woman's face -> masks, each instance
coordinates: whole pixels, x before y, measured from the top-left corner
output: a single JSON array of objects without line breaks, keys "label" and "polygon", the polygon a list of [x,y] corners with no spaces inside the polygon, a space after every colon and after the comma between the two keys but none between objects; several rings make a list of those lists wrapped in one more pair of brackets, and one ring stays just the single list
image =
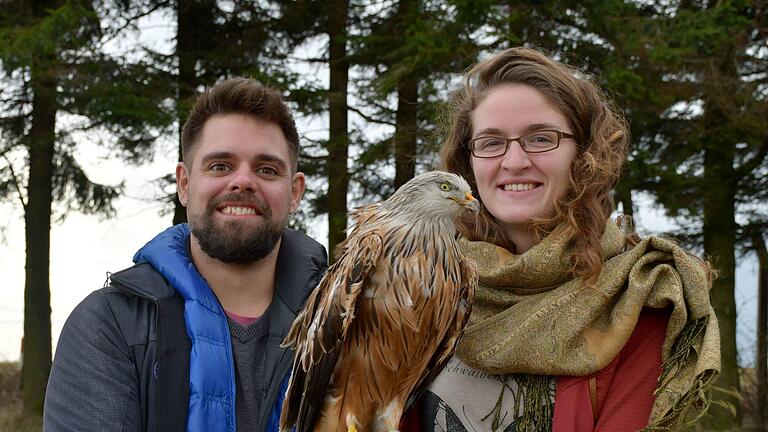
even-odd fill
[{"label": "woman's face", "polygon": [[[520,249],[527,250],[531,245],[524,245],[532,236],[529,231],[530,222],[535,218],[550,217],[553,213],[556,200],[564,196],[569,186],[570,166],[577,153],[577,146],[574,138],[562,138],[558,148],[544,153],[530,154],[525,152],[518,141],[511,141],[505,155],[487,159],[471,156],[471,163],[479,194],[484,205],[506,232],[508,236]],[[490,135],[515,138],[533,131],[546,129],[573,133],[565,116],[555,108],[543,94],[531,86],[520,84],[504,84],[489,90],[471,116],[473,138]]]}]

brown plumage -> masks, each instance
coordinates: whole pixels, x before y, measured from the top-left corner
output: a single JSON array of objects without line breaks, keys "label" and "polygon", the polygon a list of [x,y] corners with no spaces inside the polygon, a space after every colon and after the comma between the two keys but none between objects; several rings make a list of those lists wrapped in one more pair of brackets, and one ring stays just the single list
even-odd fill
[{"label": "brown plumage", "polygon": [[409,181],[384,202],[360,208],[352,213],[353,227],[348,237],[340,246],[337,262],[330,268],[295,321],[283,344],[296,349],[296,358],[280,421],[280,430],[285,431],[295,424],[298,432],[317,431],[396,431],[403,412],[436,376],[453,353],[467,320],[477,281],[474,264],[463,257],[458,245],[453,220],[462,210],[471,209],[477,213],[479,204],[473,197],[465,180],[454,174],[436,171],[423,174]]}]

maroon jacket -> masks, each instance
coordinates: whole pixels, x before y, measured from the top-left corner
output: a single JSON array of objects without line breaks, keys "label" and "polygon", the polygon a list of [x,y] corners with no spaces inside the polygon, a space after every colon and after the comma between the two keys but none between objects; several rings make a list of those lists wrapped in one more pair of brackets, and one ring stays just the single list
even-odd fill
[{"label": "maroon jacket", "polygon": [[634,331],[627,343],[614,360],[601,370],[594,374],[582,377],[560,377],[557,382],[553,423],[553,432],[581,431],[636,431],[643,428],[647,425],[655,397],[653,393],[662,370],[661,349],[666,333],[669,311],[665,310],[644,309],[641,313]]}]

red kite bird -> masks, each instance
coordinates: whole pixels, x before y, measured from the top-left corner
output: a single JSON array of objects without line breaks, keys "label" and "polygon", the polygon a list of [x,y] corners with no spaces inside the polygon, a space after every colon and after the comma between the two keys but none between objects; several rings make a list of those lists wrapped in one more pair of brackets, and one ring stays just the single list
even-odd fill
[{"label": "red kite bird", "polygon": [[385,201],[355,210],[351,215],[355,223],[349,236],[340,246],[338,260],[328,271],[295,321],[283,344],[297,350],[293,370],[280,421],[280,431],[286,431],[295,424],[297,432],[320,431],[397,431],[402,413],[439,373],[453,353],[467,321],[477,282],[475,266],[462,255],[456,237],[454,218],[466,208],[478,212],[479,204],[472,196],[469,185],[459,175],[436,171],[417,176],[404,185]]}]

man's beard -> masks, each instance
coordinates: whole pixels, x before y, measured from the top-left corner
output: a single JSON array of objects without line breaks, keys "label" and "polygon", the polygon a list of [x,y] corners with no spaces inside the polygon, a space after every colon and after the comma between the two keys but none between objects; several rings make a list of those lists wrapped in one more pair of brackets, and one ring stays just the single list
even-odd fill
[{"label": "man's beard", "polygon": [[[271,252],[280,238],[287,221],[273,221],[271,210],[266,202],[255,196],[231,193],[209,202],[203,214],[198,218],[190,218],[189,224],[191,232],[196,238],[201,248],[207,255],[224,263],[243,265],[250,264],[263,258]],[[213,217],[217,206],[223,201],[246,203],[255,207],[264,220],[255,226],[247,222],[229,221],[217,224]]]}]

